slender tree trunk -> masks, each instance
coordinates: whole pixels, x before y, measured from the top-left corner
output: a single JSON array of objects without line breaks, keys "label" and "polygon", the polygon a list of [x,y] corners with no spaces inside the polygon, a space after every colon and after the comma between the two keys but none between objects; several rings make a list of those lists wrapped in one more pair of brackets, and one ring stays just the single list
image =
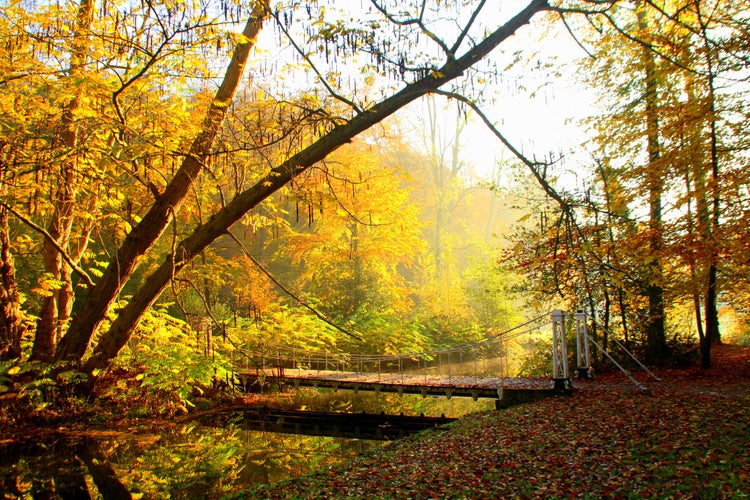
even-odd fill
[{"label": "slender tree trunk", "polygon": [[364,264],[359,245],[360,240],[359,229],[359,224],[355,219],[350,223],[351,233],[351,242],[350,247],[351,251],[352,281],[352,297],[351,306],[348,312],[354,313],[366,302],[367,289],[367,285],[365,281],[364,268]]},{"label": "slender tree trunk", "polygon": [[59,343],[55,356],[56,360],[81,361],[92,337],[100,326],[124,285],[167,227],[174,213],[180,206],[189,192],[190,187],[200,173],[205,160],[210,153],[212,145],[239,85],[249,53],[255,42],[268,12],[266,2],[260,2],[256,6],[242,33],[243,37],[237,46],[222,83],[209,109],[201,131],[194,140],[187,156],[173,178],[142,219],[127,236],[98,282],[72,320],[68,330]]},{"label": "slender tree trunk", "polygon": [[427,96],[426,101],[430,139],[430,156],[432,171],[432,176],[435,186],[435,230],[433,254],[435,261],[436,278],[439,284],[441,281],[441,274],[443,270],[443,244],[445,201],[446,194],[445,190],[444,169],[443,153],[438,151],[438,134],[439,128],[437,124],[437,109],[434,96]]},{"label": "slender tree trunk", "polygon": [[630,344],[630,334],[628,318],[627,311],[627,304],[625,298],[625,292],[623,287],[618,286],[618,303],[620,314],[621,322],[623,330],[623,337],[625,345],[629,347],[633,347]]},{"label": "slender tree trunk", "polygon": [[607,287],[604,287],[604,305],[600,320],[603,324],[602,345],[605,351],[608,349],[609,335],[609,330],[610,318],[612,303],[611,297]]},{"label": "slender tree trunk", "polygon": [[[648,162],[646,176],[650,214],[649,219],[648,264],[646,293],[648,301],[648,315],[646,327],[646,336],[647,360],[652,363],[660,363],[668,357],[665,328],[665,314],[662,258],[663,244],[662,197],[664,189],[664,174],[660,156],[658,108],[658,86],[655,59],[650,47],[644,45],[642,49],[645,69],[645,104]],[[639,26],[644,33],[649,27],[643,4],[639,2],[638,11]]]},{"label": "slender tree trunk", "polygon": [[[621,190],[621,186],[617,183],[616,178],[613,183],[609,177],[616,177],[610,167],[599,161],[597,170],[601,178],[606,208],[606,241],[607,251],[605,257],[605,265],[601,266],[600,272],[604,277],[604,316],[603,320],[604,330],[602,340],[602,345],[605,350],[608,348],[609,334],[613,304],[614,300],[611,294],[616,293],[622,309],[622,287],[618,285],[612,290],[608,287],[615,283],[608,275],[618,267],[612,263],[618,259],[614,252],[616,241],[614,229],[616,222],[615,214],[620,211],[620,207],[616,207],[613,203],[613,198],[615,189]],[[623,312],[622,319],[624,338],[627,343],[628,336],[627,325]],[[599,354],[596,350],[595,355],[597,359]]]},{"label": "slender tree trunk", "polygon": [[[47,231],[61,249],[67,249],[73,224],[73,215],[75,206],[77,175],[78,126],[74,115],[81,105],[81,97],[80,93],[66,103],[63,109],[61,121],[60,139],[63,146],[67,151],[67,158],[63,159],[58,179],[51,179],[53,185],[54,211]],[[70,271],[54,244],[45,238],[41,251],[46,273],[59,283],[43,301],[36,327],[34,343],[32,349],[32,359],[43,361],[52,361],[57,335],[62,324],[66,322],[72,306],[71,299],[72,284]],[[75,31],[73,35],[69,73],[70,81],[82,78],[88,57],[90,28],[93,21],[94,0],[81,0],[78,9]]]},{"label": "slender tree trunk", "polygon": [[15,273],[14,259],[10,251],[10,244],[8,220],[8,212],[4,207],[0,207],[0,285],[0,333],[0,360],[18,359],[21,355],[21,339],[25,329],[23,325],[20,307],[20,300]]},{"label": "slender tree trunk", "polygon": [[416,99],[436,90],[444,84],[456,78],[530,21],[533,15],[548,8],[547,0],[532,0],[522,11],[460,58],[452,59],[437,71],[407,86],[395,94],[359,114],[346,123],[337,127],[275,168],[255,185],[238,195],[178,245],[175,253],[146,278],[144,284],[121,311],[84,365],[84,371],[91,373],[95,370],[106,368],[126,343],[143,314],[156,300],[175,274],[249,211],[294,178],[365,130],[380,122]]},{"label": "slender tree trunk", "polygon": [[[706,369],[711,367],[711,345],[721,343],[717,303],[718,297],[718,257],[719,251],[716,236],[719,230],[721,210],[720,203],[720,188],[717,121],[716,112],[715,79],[714,66],[705,24],[701,25],[704,41],[706,62],[708,78],[709,121],[710,143],[711,177],[710,189],[711,195],[711,214],[708,238],[708,271],[705,296],[706,340],[702,355],[702,367]],[[704,20],[700,16],[700,2],[696,1],[696,5],[702,24]]]},{"label": "slender tree trunk", "polygon": [[[691,194],[696,206],[697,222],[693,217],[691,203],[688,199],[686,220],[688,234],[699,233],[703,238],[707,222],[707,205],[705,201],[705,186],[703,170],[703,163],[699,154],[695,154],[700,148],[698,139],[692,136],[684,147],[691,149],[691,171],[687,172],[685,177],[686,192]],[[701,295],[699,289],[699,270],[700,263],[697,258],[690,257],[689,266],[694,311],[700,348],[703,352],[705,333],[703,322]],[[688,83],[686,91],[689,103],[695,99],[691,87]],[[694,181],[691,185],[691,173]]]}]

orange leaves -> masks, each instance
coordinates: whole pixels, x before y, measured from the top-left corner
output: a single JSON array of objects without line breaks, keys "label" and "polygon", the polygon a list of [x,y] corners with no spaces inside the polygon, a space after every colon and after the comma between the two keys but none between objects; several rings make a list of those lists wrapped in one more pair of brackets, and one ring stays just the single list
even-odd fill
[{"label": "orange leaves", "polygon": [[[676,371],[659,374],[667,381],[650,396],[622,391],[610,384],[585,383],[571,398],[555,398],[502,411],[468,415],[446,431],[422,434],[417,439],[401,441],[382,452],[322,474],[263,489],[264,498],[294,497],[311,498],[322,495],[386,498],[727,498],[747,496],[750,464],[745,433],[750,421],[746,406],[750,389],[743,375],[750,370],[746,349],[727,348],[719,358],[722,384],[714,384],[711,377],[684,377]],[[723,389],[741,383],[745,390],[739,395]]]},{"label": "orange leaves", "polygon": [[313,170],[298,182],[289,202],[289,227],[284,233],[285,244],[279,249],[280,256],[291,257],[291,263],[297,267],[298,286],[310,291],[324,302],[343,308],[335,312],[350,314],[365,303],[388,303],[398,308],[408,300],[404,283],[397,266],[411,266],[422,248],[416,209],[408,202],[409,191],[402,186],[398,168],[391,167],[392,160],[382,144],[376,147],[362,140],[341,147],[319,170]]}]

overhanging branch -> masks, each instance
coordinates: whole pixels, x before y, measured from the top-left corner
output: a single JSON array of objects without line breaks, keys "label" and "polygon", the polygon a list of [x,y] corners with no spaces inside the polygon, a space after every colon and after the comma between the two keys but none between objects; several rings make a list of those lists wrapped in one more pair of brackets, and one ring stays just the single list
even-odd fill
[{"label": "overhanging branch", "polygon": [[547,194],[558,203],[563,211],[572,219],[573,215],[569,204],[547,181],[539,172],[538,167],[547,165],[543,162],[533,161],[528,158],[515,147],[497,128],[476,103],[466,97],[457,93],[437,89],[433,93],[457,100],[469,106],[482,120],[488,128],[501,142],[505,147],[525,165],[526,165]]}]

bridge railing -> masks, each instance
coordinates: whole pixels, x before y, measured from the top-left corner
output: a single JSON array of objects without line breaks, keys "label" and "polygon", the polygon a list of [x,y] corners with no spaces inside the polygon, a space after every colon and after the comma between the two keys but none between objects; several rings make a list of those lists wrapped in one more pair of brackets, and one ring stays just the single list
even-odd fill
[{"label": "bridge railing", "polygon": [[252,372],[269,376],[279,376],[288,370],[303,370],[307,372],[326,373],[350,373],[373,375],[414,375],[452,377],[489,377],[502,378],[507,376],[506,345],[508,340],[538,330],[544,326],[539,324],[540,317],[501,333],[493,334],[481,341],[461,344],[447,348],[428,351],[385,355],[359,354],[325,351],[312,351],[277,345],[260,345],[252,350],[238,350],[235,354],[234,364],[237,371]]},{"label": "bridge railing", "polygon": [[[506,341],[552,326],[552,375],[555,387],[560,389],[570,387],[571,381],[568,365],[568,344],[566,319],[575,326],[575,349],[576,377],[583,378],[592,378],[589,342],[599,349],[641,389],[645,389],[630,373],[619,365],[587,332],[588,319],[585,312],[579,310],[573,316],[556,309],[549,317],[541,316],[501,333],[489,335],[484,340],[430,351],[389,355],[355,354],[331,351],[312,351],[277,345],[261,345],[253,349],[239,349],[233,355],[233,365],[236,371],[274,377],[282,376],[287,370],[296,370],[314,374],[340,374],[350,378],[352,373],[366,377],[392,375],[414,375],[451,377],[484,377],[507,378]],[[658,379],[615,339],[619,346],[656,380]]]}]

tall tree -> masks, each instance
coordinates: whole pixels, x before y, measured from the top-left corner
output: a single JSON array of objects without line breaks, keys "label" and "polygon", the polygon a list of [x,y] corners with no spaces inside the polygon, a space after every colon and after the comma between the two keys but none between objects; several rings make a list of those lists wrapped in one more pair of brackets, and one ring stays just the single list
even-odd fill
[{"label": "tall tree", "polygon": [[268,5],[264,2],[257,2],[245,26],[223,80],[210,106],[203,122],[202,129],[195,138],[182,164],[164,190],[156,195],[156,200],[119,247],[117,253],[73,320],[67,332],[60,342],[55,353],[55,359],[71,361],[80,360],[84,355],[92,336],[102,322],[124,285],[132,275],[143,256],[150,250],[166,228],[175,212],[180,206],[210,153],[215,138],[219,131],[227,110],[239,85],[249,53],[257,38],[264,19],[268,14]]},{"label": "tall tree", "polygon": [[649,33],[654,30],[645,2],[637,2],[635,7],[638,25],[638,37],[644,43],[641,47],[644,84],[643,98],[645,110],[647,160],[648,164],[645,170],[649,209],[648,262],[647,283],[646,287],[649,309],[646,327],[647,358],[652,362],[663,362],[668,356],[665,327],[666,316],[664,298],[664,274],[662,257],[663,249],[663,197],[665,189],[665,173],[661,157],[659,113],[659,89],[656,62],[649,38]]},{"label": "tall tree", "polygon": [[[86,66],[89,62],[90,33],[94,14],[93,0],[81,0],[77,11],[70,49],[70,60],[67,77],[70,82],[72,96],[63,104],[59,131],[63,160],[51,184],[53,211],[41,251],[45,272],[59,284],[43,300],[36,327],[32,355],[33,359],[49,361],[53,358],[56,338],[60,337],[73,305],[74,296],[70,266],[62,260],[61,250],[70,254],[70,242],[74,216],[79,173],[85,166],[79,155],[81,139],[80,125],[76,115],[80,109],[84,88],[76,83],[85,78]],[[76,248],[74,259],[79,260],[85,246],[84,242]],[[85,235],[80,241],[88,240]]]},{"label": "tall tree", "polygon": [[[433,69],[421,68],[417,73],[419,77],[404,86],[402,90],[365,109],[358,109],[354,116],[340,124],[275,167],[255,185],[239,194],[204,224],[196,228],[190,236],[180,242],[170,257],[151,274],[103,335],[92,355],[84,364],[84,370],[91,373],[95,370],[106,368],[126,342],[141,316],[155,301],[174,275],[246,213],[301,173],[365,130],[380,122],[414,100],[438,88],[460,76],[517,31],[520,27],[528,23],[533,15],[549,7],[544,0],[533,0],[510,19],[479,42],[458,54],[483,4],[479,6],[452,44],[438,39],[438,44],[445,49],[444,62],[440,67]],[[75,335],[70,343],[79,345],[87,343],[93,332],[90,328],[73,331],[72,326],[67,335]],[[400,24],[416,25],[426,30],[417,17],[409,22],[401,20]]]}]

